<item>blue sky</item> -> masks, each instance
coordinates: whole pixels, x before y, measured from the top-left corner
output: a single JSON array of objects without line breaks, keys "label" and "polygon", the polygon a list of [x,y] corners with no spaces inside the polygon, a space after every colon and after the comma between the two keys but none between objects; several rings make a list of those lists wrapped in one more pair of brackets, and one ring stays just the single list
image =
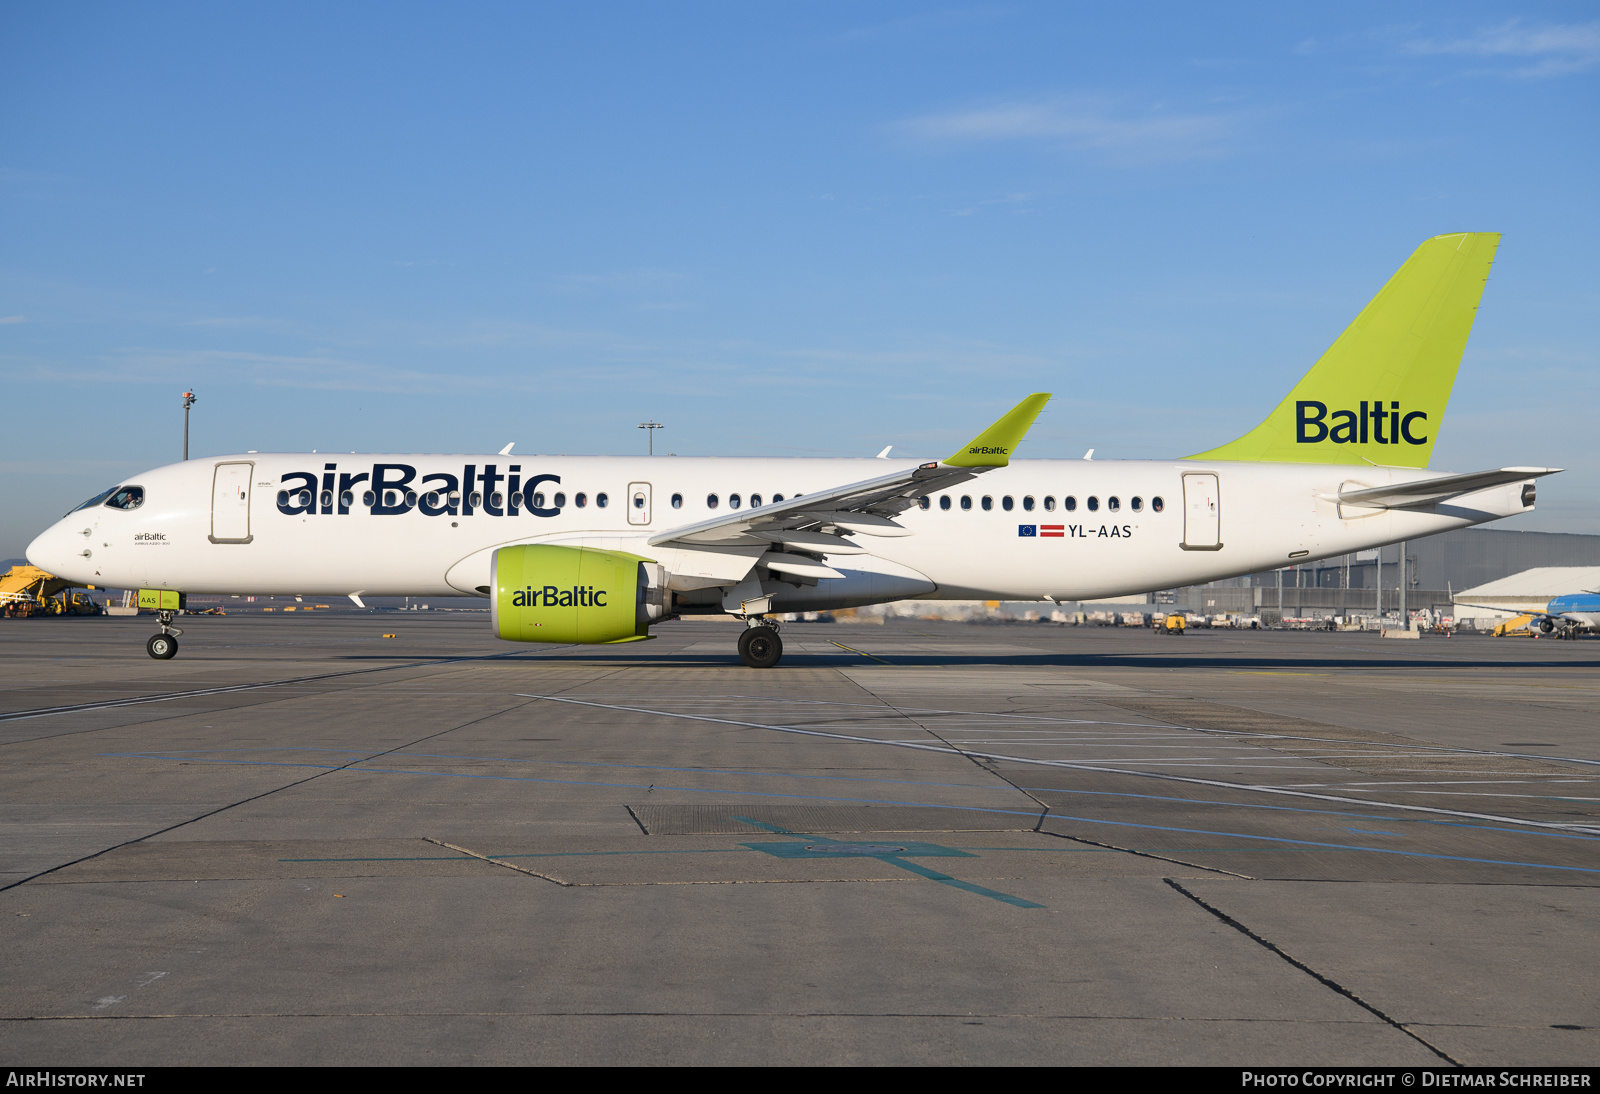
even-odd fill
[{"label": "blue sky", "polygon": [[31,536],[82,497],[180,454],[182,389],[197,389],[192,450],[496,451],[623,453],[644,450],[641,420],[665,422],[657,447],[684,454],[946,454],[1029,391],[1057,393],[1023,455],[1169,458],[1219,444],[1258,423],[1423,237],[1462,229],[1506,233],[1433,462],[1453,470],[1531,463],[1572,469],[1541,486],[1540,512],[1501,526],[1600,533],[1600,461],[1591,452],[1597,384],[1600,15],[1592,4],[1097,5],[743,4],[11,4],[0,8],[0,366],[7,415],[0,433],[0,557],[19,555]]}]

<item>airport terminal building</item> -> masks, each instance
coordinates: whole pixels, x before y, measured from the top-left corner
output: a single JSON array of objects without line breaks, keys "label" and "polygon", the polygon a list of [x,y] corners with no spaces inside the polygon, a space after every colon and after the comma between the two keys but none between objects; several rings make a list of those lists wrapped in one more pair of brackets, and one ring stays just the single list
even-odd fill
[{"label": "airport terminal building", "polygon": [[[1390,613],[1400,609],[1402,589],[1407,610],[1429,609],[1453,615],[1453,602],[1464,591],[1537,568],[1600,566],[1600,535],[1468,528],[1382,548],[1188,588],[1154,593],[1155,602],[1205,614],[1275,612],[1292,617],[1378,613]],[[1560,589],[1549,595],[1579,590]]]}]

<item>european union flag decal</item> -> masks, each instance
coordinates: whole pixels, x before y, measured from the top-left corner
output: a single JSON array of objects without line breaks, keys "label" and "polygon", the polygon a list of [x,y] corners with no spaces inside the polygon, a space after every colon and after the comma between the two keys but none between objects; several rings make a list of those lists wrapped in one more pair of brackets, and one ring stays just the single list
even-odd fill
[{"label": "european union flag decal", "polygon": [[1019,525],[1019,529],[1018,533],[1020,537],[1037,537],[1037,525],[1026,524],[1024,525]]}]

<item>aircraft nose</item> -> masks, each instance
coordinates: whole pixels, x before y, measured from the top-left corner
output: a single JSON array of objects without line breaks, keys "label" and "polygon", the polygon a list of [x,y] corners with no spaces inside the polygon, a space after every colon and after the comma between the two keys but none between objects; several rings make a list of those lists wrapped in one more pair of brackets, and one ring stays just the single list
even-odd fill
[{"label": "aircraft nose", "polygon": [[81,535],[77,535],[67,527],[68,521],[62,520],[45,530],[28,545],[25,555],[30,564],[58,576],[71,577],[78,564],[87,561],[81,556],[87,542]]}]

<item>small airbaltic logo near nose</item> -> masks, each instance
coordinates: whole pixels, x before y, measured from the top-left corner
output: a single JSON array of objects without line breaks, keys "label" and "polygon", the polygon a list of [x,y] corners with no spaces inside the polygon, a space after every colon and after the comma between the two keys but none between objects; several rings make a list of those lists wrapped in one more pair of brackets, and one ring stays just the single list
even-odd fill
[{"label": "small airbaltic logo near nose", "polygon": [[167,539],[164,533],[138,533],[132,538],[135,544],[167,543]]},{"label": "small airbaltic logo near nose", "polygon": [[1330,415],[1327,403],[1311,400],[1297,401],[1297,444],[1313,444],[1328,441],[1337,444],[1359,443],[1396,444],[1403,443],[1421,445],[1428,443],[1429,437],[1423,431],[1429,415],[1421,411],[1402,413],[1399,401],[1391,401],[1386,411],[1381,400],[1360,402],[1360,410],[1335,410]]}]

